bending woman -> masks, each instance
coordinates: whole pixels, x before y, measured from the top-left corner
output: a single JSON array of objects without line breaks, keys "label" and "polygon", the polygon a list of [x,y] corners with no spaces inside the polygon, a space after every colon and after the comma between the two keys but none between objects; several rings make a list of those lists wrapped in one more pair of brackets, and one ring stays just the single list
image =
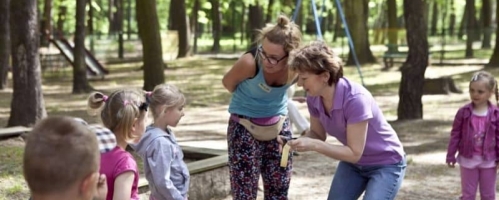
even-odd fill
[{"label": "bending woman", "polygon": [[[387,121],[378,105],[369,91],[361,85],[353,82],[343,76],[343,66],[340,58],[333,53],[332,49],[322,42],[316,42],[293,51],[290,55],[288,64],[292,70],[298,72],[298,86],[302,86],[307,93],[307,103],[310,115],[311,128],[304,136],[286,143],[294,150],[301,151],[314,151],[340,161],[333,179],[329,193],[328,200],[348,200],[357,199],[365,191],[364,200],[394,199],[400,187],[405,174],[406,166],[405,154],[401,143],[395,131]],[[336,138],[342,145],[336,145],[325,142],[327,134]]]},{"label": "bending woman", "polygon": [[[276,139],[278,134],[287,137],[291,137],[287,116],[287,90],[295,76],[288,71],[287,60],[289,52],[299,46],[301,39],[299,28],[286,17],[280,16],[276,25],[270,25],[262,29],[257,40],[259,46],[242,55],[223,78],[223,85],[232,95],[229,107],[230,116],[227,133],[229,159],[230,179],[233,198],[237,200],[247,200],[256,199],[260,174],[263,178],[265,199],[287,199],[291,173],[291,157],[289,157],[287,167],[280,168],[279,144]],[[257,130],[253,127],[262,128]]]}]

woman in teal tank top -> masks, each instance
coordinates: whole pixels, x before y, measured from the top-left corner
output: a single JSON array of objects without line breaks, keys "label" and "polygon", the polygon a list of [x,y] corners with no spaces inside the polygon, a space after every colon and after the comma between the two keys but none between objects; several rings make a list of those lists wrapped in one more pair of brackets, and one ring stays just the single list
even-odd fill
[{"label": "woman in teal tank top", "polygon": [[[292,167],[292,157],[288,158],[287,166],[280,167],[281,156],[279,149],[279,144],[275,138],[280,135],[290,139],[291,133],[287,116],[287,90],[295,76],[287,67],[287,58],[290,51],[299,47],[301,40],[301,33],[297,25],[293,23],[285,16],[280,16],[276,25],[269,25],[261,30],[257,40],[258,47],[249,51],[239,58],[233,66],[223,77],[223,85],[232,95],[229,110],[231,114],[229,121],[227,133],[229,160],[230,177],[233,199],[240,200],[248,200],[257,199],[258,181],[261,173],[264,184],[264,193],[265,199],[287,199]],[[278,129],[270,131],[269,126]],[[262,129],[254,128],[262,125]]]}]

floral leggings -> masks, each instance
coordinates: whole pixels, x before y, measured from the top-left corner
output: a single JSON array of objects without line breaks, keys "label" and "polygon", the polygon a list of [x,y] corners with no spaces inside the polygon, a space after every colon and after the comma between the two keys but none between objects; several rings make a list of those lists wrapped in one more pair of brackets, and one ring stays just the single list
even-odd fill
[{"label": "floral leggings", "polygon": [[[253,200],[257,198],[258,182],[261,173],[264,186],[264,200],[287,200],[288,191],[290,182],[292,167],[292,154],[289,155],[287,168],[280,167],[281,154],[279,151],[279,144],[275,139],[270,141],[259,141],[254,139],[251,134],[244,127],[234,120],[229,120],[227,139],[228,143],[229,162],[231,187],[233,199],[238,200]],[[283,128],[280,134],[286,137],[291,137],[291,133],[289,125],[289,118],[283,123]]]}]

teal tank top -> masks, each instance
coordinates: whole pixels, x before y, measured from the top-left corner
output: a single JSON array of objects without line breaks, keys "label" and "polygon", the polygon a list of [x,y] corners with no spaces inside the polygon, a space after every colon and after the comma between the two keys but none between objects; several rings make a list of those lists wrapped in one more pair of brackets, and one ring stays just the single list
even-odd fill
[{"label": "teal tank top", "polygon": [[256,76],[250,79],[247,79],[243,81],[237,86],[235,91],[233,92],[228,111],[232,114],[236,114],[254,118],[258,118],[269,117],[279,115],[287,115],[287,90],[290,86],[289,84],[279,87],[272,87],[267,85],[264,79],[263,70],[260,66],[260,64],[257,64],[258,72]]}]

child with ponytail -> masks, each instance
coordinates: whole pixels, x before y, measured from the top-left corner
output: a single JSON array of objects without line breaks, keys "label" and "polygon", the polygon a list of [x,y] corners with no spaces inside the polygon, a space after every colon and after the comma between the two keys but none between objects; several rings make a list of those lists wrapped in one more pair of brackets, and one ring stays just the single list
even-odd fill
[{"label": "child with ponytail", "polygon": [[111,151],[101,154],[100,174],[106,174],[108,190],[106,200],[126,200],[124,199],[138,200],[138,186],[139,174],[137,165],[132,155],[125,150],[128,144],[137,142],[145,131],[147,116],[148,105],[143,92],[134,90],[125,89],[116,91],[107,96],[99,92],[92,93],[88,99],[88,106],[90,111],[96,111],[100,112],[100,117],[104,125],[114,133],[117,145]]}]

